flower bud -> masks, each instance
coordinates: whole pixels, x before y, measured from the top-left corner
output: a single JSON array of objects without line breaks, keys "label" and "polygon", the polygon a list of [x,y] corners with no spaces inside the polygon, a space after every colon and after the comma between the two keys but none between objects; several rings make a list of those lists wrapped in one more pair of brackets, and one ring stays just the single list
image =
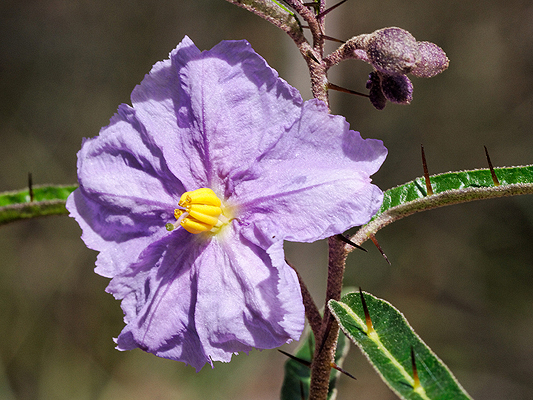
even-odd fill
[{"label": "flower bud", "polygon": [[420,56],[418,45],[415,38],[408,31],[395,27],[391,27],[378,30],[369,35],[366,44],[366,50],[369,60],[376,70],[385,74],[394,75],[406,74],[412,71],[419,60]]},{"label": "flower bud", "polygon": [[394,103],[404,104],[408,104],[412,101],[413,87],[412,83],[406,75],[381,75],[381,88],[384,95],[388,100]]},{"label": "flower bud", "polygon": [[379,76],[377,72],[374,71],[369,74],[369,78],[366,84],[366,88],[369,89],[369,98],[372,104],[376,109],[381,110],[385,108],[387,100],[382,91],[381,86],[381,81]]},{"label": "flower bud", "polygon": [[385,108],[387,100],[399,104],[408,104],[412,101],[413,87],[412,83],[406,75],[391,75],[383,74],[377,71],[373,71],[369,76],[369,78],[366,84],[366,88],[369,89],[369,97],[372,104],[376,109],[381,110]]},{"label": "flower bud", "polygon": [[442,72],[448,68],[449,62],[445,52],[438,46],[436,44],[429,42],[417,42],[420,57],[415,67],[411,72],[414,76],[426,78],[432,77]]}]

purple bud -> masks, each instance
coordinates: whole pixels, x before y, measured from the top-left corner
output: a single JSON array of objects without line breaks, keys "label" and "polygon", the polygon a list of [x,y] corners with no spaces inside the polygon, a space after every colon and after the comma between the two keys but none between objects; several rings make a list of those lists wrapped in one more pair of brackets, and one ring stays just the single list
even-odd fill
[{"label": "purple bud", "polygon": [[366,84],[366,88],[369,89],[369,98],[372,104],[376,109],[381,110],[385,108],[387,100],[382,91],[381,86],[381,81],[378,73],[374,71],[369,74],[369,78]]},{"label": "purple bud", "polygon": [[381,89],[386,98],[390,101],[395,103],[404,104],[409,104],[412,100],[413,86],[409,78],[405,75],[389,75],[381,74]]},{"label": "purple bud", "polygon": [[392,75],[398,75],[410,73],[413,68],[414,69],[420,57],[419,50],[416,40],[410,33],[400,28],[395,27],[379,29],[368,36],[366,50],[370,61],[376,70],[385,74]]},{"label": "purple bud", "polygon": [[436,44],[429,42],[417,42],[420,57],[415,67],[411,72],[414,76],[426,78],[432,77],[442,72],[448,68],[449,62],[445,52],[438,46]]}]

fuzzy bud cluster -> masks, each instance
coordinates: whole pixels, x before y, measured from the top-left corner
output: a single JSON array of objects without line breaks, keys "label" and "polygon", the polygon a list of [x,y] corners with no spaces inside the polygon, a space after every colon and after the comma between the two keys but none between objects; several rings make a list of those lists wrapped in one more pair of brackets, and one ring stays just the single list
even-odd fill
[{"label": "fuzzy bud cluster", "polygon": [[366,36],[362,46],[367,55],[366,59],[375,69],[370,75],[366,86],[370,91],[370,100],[377,109],[383,109],[388,101],[401,104],[409,104],[412,100],[413,85],[406,74],[410,73],[415,76],[429,78],[442,72],[449,66],[449,61],[444,51],[438,46],[429,42],[419,42],[408,32],[400,28],[392,27],[378,30]]}]

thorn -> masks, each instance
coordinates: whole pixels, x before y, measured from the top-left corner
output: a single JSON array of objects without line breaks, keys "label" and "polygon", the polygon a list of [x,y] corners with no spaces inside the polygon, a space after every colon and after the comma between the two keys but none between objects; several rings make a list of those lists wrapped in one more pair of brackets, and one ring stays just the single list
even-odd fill
[{"label": "thorn", "polygon": [[343,0],[338,3],[334,5],[326,10],[325,10],[321,13],[317,15],[317,19],[319,19],[323,17],[338,7],[346,2],[348,0]]},{"label": "thorn", "polygon": [[[341,43],[343,44],[347,42],[345,41],[331,37],[326,35],[322,35],[322,36],[324,39],[340,43]],[[301,25],[302,29],[312,29],[307,25]]]},{"label": "thorn", "polygon": [[28,174],[28,182],[29,192],[30,202],[33,202],[34,200],[33,184],[32,181],[32,174],[30,171]]},{"label": "thorn", "polygon": [[300,390],[301,400],[305,400],[305,395],[303,382],[304,381],[300,380],[299,383]]},{"label": "thorn", "polygon": [[499,180],[498,179],[495,173],[495,171],[491,162],[489,154],[486,146],[484,146],[485,153],[486,157],[489,167],[494,185],[496,186],[500,186]]},{"label": "thorn", "polygon": [[413,375],[414,383],[413,390],[417,390],[421,385],[418,374],[417,369],[416,363],[414,350],[412,346],[411,347],[411,356]]},{"label": "thorn", "polygon": [[318,64],[320,64],[320,62],[314,55],[311,51],[307,51],[307,55],[312,59]]},{"label": "thorn", "polygon": [[333,368],[351,378],[355,380],[357,380],[356,377],[346,371],[337,365],[336,363],[332,362],[331,361],[330,366]]},{"label": "thorn", "polygon": [[428,196],[433,195],[433,192],[431,184],[426,161],[424,149],[423,145],[421,145],[421,151],[424,174],[424,176],[426,185],[427,193]]},{"label": "thorn", "polygon": [[289,353],[282,350],[278,349],[278,351],[291,359],[298,362],[303,365],[309,367],[311,366],[311,362],[304,360],[293,355]]},{"label": "thorn", "polygon": [[390,261],[382,249],[377,240],[373,234],[369,234],[369,237],[389,265],[392,265]]},{"label": "thorn", "polygon": [[374,332],[375,332],[371,319],[369,312],[361,287],[359,287],[360,294],[364,311],[366,324],[367,326],[367,335],[369,335]]},{"label": "thorn", "polygon": [[367,94],[362,93],[343,88],[332,83],[328,82],[327,87],[327,89],[330,89],[339,91],[345,93],[356,95],[369,98],[369,95]]},{"label": "thorn", "polygon": [[347,42],[339,39],[338,39],[325,35],[322,36],[322,37],[327,40],[333,41],[334,42],[341,43],[343,44]]},{"label": "thorn", "polygon": [[344,236],[345,235],[339,234],[335,236],[338,238],[336,239],[338,239],[343,242],[352,246],[365,252],[367,252],[368,251],[364,248],[356,244],[349,239]]}]

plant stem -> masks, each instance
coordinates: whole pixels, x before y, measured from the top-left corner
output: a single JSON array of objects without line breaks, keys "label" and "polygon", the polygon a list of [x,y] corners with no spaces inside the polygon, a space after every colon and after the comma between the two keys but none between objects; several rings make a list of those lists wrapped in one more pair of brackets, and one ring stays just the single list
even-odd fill
[{"label": "plant stem", "polygon": [[[344,244],[334,237],[330,237],[328,241],[329,248],[328,277],[324,313],[320,334],[315,334],[315,349],[311,367],[311,377],[309,395],[309,400],[326,400],[328,395],[331,366],[334,361],[339,330],[338,323],[332,318],[327,304],[330,299],[340,300],[346,258],[347,254]],[[328,67],[323,58],[324,42],[323,33],[325,28],[324,17],[317,19],[308,8],[301,9],[299,1],[287,1],[308,23],[313,36],[313,52],[309,51],[305,52],[302,46],[298,46],[307,62],[310,74],[312,91],[314,98],[321,100],[329,107],[327,71]],[[319,13],[325,10],[325,1],[321,1]]]},{"label": "plant stem", "polygon": [[319,310],[310,293],[305,283],[302,279],[298,271],[293,265],[286,260],[286,263],[296,272],[299,282],[302,294],[303,301],[305,310],[305,314],[313,333],[315,337],[321,336],[322,324],[322,317]]},{"label": "plant stem", "polygon": [[310,400],[326,400],[328,394],[331,365],[334,360],[339,330],[338,323],[332,318],[327,304],[330,299],[338,300],[341,296],[343,278],[347,253],[343,242],[339,241],[335,236],[328,239],[329,251],[328,276],[326,295],[326,302],[320,337],[315,337],[315,350],[313,360],[311,366]]}]

